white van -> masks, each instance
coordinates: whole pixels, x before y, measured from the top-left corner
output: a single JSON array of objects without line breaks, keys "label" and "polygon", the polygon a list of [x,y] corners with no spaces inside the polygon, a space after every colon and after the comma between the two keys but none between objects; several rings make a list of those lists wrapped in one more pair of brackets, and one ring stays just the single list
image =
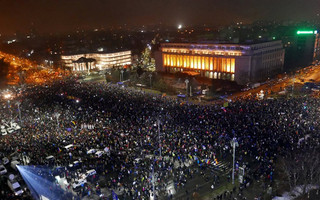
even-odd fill
[{"label": "white van", "polygon": [[96,149],[91,149],[87,151],[87,154],[94,154],[96,151]]},{"label": "white van", "polygon": [[16,181],[14,180],[9,180],[9,178],[7,182],[9,187],[12,191],[13,191],[16,196],[22,195],[23,191],[21,188],[20,184]]},{"label": "white van", "polygon": [[83,173],[82,178],[86,179],[87,178],[96,174],[97,174],[96,171],[97,170],[92,169],[90,170],[88,170],[84,175]]},{"label": "white van", "polygon": [[63,148],[67,151],[73,150],[74,145],[72,144],[70,144],[66,146]]},{"label": "white van", "polygon": [[95,154],[96,157],[99,158],[104,154],[104,151],[97,151]]}]

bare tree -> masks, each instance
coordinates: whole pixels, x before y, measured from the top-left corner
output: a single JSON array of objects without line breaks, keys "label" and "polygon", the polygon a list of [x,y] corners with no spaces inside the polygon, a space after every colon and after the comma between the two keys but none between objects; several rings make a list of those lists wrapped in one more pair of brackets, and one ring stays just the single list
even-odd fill
[{"label": "bare tree", "polygon": [[311,190],[306,188],[310,185],[318,185],[320,180],[320,173],[319,169],[320,165],[320,152],[318,148],[310,147],[306,147],[302,149],[297,149],[290,152],[287,155],[283,160],[283,168],[287,178],[288,183],[291,191],[293,189],[297,186],[301,186],[303,196],[304,195]]}]

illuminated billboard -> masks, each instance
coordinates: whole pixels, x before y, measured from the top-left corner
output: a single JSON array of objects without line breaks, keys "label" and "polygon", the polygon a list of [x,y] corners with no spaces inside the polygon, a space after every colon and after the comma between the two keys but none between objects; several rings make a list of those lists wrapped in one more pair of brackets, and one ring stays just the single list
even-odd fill
[{"label": "illuminated billboard", "polygon": [[313,34],[317,34],[317,30],[298,30],[297,33],[298,35],[302,34],[307,35]]}]

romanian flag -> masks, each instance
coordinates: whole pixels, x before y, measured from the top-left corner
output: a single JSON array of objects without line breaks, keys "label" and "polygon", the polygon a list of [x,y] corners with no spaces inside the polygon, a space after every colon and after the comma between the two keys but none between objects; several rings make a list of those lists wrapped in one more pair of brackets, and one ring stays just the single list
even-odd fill
[{"label": "romanian flag", "polygon": [[72,124],[75,125],[76,125],[76,122],[75,121],[71,121]]}]

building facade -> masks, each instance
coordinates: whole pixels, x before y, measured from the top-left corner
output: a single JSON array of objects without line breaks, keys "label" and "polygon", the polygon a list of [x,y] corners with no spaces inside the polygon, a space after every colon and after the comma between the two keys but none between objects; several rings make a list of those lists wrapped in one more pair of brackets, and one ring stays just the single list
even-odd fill
[{"label": "building facade", "polygon": [[293,33],[293,35],[284,37],[283,38],[282,40],[284,45],[285,51],[285,71],[294,71],[297,69],[311,65],[315,60],[319,60],[319,35],[316,30],[299,30]]},{"label": "building facade", "polygon": [[214,79],[221,79],[235,81],[239,84],[244,84],[250,82],[255,82],[265,79],[282,71],[284,60],[284,50],[281,41],[274,41],[270,42],[267,42],[255,44],[202,44],[180,43],[162,43],[159,51],[155,54],[156,62],[156,70],[158,71],[171,72],[169,73],[191,71],[199,73],[202,76]]},{"label": "building facade", "polygon": [[122,52],[106,53],[91,53],[85,54],[67,55],[63,55],[62,54],[61,59],[65,66],[71,68],[73,72],[74,71],[88,71],[92,69],[104,70],[112,67],[117,66],[131,65],[132,61],[131,55],[131,51],[120,51]]},{"label": "building facade", "polygon": [[318,33],[317,32],[315,39],[315,45],[314,50],[313,61],[320,61],[320,34]]}]

